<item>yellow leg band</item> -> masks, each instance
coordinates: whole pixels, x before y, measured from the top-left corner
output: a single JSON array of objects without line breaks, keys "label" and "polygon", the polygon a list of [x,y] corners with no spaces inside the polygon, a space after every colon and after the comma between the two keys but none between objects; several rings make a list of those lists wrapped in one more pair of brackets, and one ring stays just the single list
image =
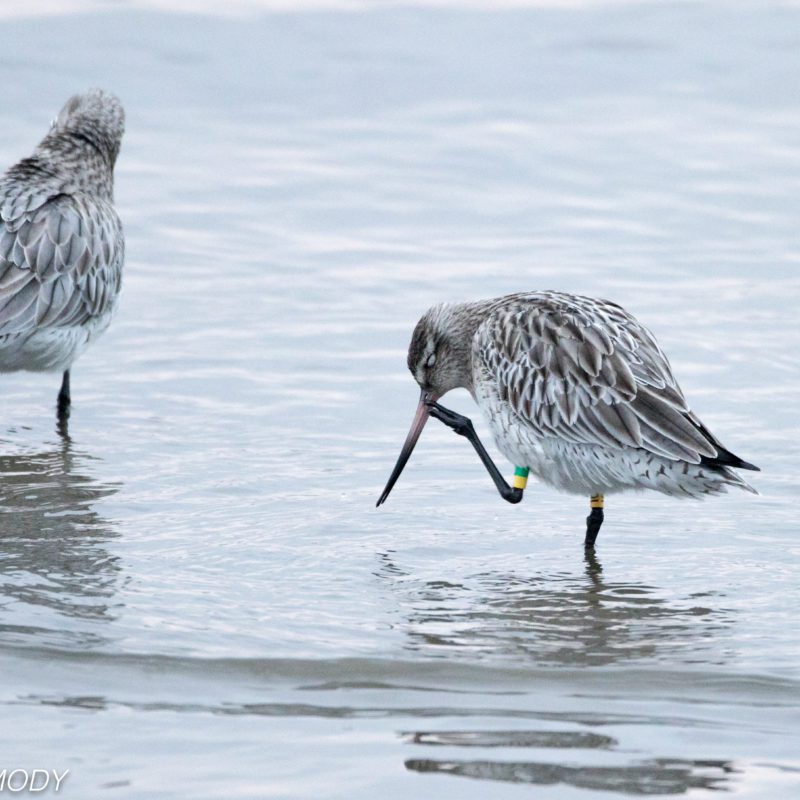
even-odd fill
[{"label": "yellow leg band", "polygon": [[590,508],[604,508],[604,497],[602,494],[598,494],[591,496],[590,501]]},{"label": "yellow leg band", "polygon": [[529,469],[525,467],[516,467],[513,482],[513,488],[525,490],[527,484]]}]

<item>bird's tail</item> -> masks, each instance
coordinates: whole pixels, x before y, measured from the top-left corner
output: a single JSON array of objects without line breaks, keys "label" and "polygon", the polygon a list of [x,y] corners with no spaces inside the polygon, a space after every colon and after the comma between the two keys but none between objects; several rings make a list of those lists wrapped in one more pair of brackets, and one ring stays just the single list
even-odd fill
[{"label": "bird's tail", "polygon": [[[715,471],[724,478],[724,483],[728,485],[737,487],[754,494],[758,496],[759,492],[739,475],[727,466],[718,466]],[[760,471],[758,467],[751,465],[746,462],[740,462],[747,465],[740,467],[737,463],[736,467]]]}]

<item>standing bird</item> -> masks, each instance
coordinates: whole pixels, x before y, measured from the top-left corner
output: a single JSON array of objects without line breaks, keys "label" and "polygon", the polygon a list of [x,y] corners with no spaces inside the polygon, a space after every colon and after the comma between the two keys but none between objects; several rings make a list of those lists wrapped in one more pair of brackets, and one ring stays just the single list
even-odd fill
[{"label": "standing bird", "polygon": [[[515,294],[480,302],[436,305],[427,311],[415,328],[408,352],[408,366],[422,390],[417,412],[397,462],[377,505],[384,503],[405,465],[430,415],[470,440],[504,500],[515,504],[521,501],[529,472],[558,490],[591,496],[584,547],[593,548],[603,520],[604,495],[629,489],[652,489],[672,496],[697,498],[725,492],[728,484],[756,493],[732,468],[759,470],[728,451],[692,413],[676,381],[668,361],[652,334],[624,309],[608,301],[551,291]],[[513,487],[506,482],[479,439],[469,419],[439,405],[437,399],[453,388],[466,388],[485,415],[499,450],[516,466]]]},{"label": "standing bird", "polygon": [[68,100],[33,154],[8,169],[0,181],[0,373],[20,370],[64,372],[57,405],[59,419],[64,422],[70,413],[70,367],[90,342],[109,326],[119,293],[124,255],[124,239],[121,224],[113,205],[113,172],[124,129],[124,111],[117,97],[96,89]]}]

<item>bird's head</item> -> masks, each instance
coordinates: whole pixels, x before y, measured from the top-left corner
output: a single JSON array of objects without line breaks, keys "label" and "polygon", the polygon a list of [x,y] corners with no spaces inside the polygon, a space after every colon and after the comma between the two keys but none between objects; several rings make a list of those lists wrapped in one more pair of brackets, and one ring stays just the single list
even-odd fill
[{"label": "bird's head", "polygon": [[429,396],[429,400],[435,401],[449,391],[456,388],[470,388],[472,380],[470,359],[472,335],[474,330],[468,309],[461,305],[442,304],[430,308],[417,323],[410,342],[407,361],[409,369],[423,392]]},{"label": "bird's head", "polygon": [[409,431],[397,461],[377,505],[385,501],[404,468],[430,415],[430,404],[435,402],[447,392],[455,388],[472,388],[471,352],[472,339],[480,319],[477,304],[442,304],[430,308],[418,322],[413,332],[407,359],[408,367],[421,389],[419,403]]},{"label": "bird's head", "polygon": [[48,138],[62,134],[85,139],[108,159],[109,165],[113,168],[118,155],[124,130],[125,114],[122,105],[117,97],[100,89],[92,89],[84,93],[72,96],[65,104],[52,124]]}]

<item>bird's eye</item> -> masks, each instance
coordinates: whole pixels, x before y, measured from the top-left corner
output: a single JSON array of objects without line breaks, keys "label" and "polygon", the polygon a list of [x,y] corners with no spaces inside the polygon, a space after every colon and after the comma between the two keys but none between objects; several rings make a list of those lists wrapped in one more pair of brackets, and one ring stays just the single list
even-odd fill
[{"label": "bird's eye", "polygon": [[427,359],[425,363],[426,367],[430,368],[433,367],[436,361],[436,355],[435,353],[431,353],[429,357]]}]

